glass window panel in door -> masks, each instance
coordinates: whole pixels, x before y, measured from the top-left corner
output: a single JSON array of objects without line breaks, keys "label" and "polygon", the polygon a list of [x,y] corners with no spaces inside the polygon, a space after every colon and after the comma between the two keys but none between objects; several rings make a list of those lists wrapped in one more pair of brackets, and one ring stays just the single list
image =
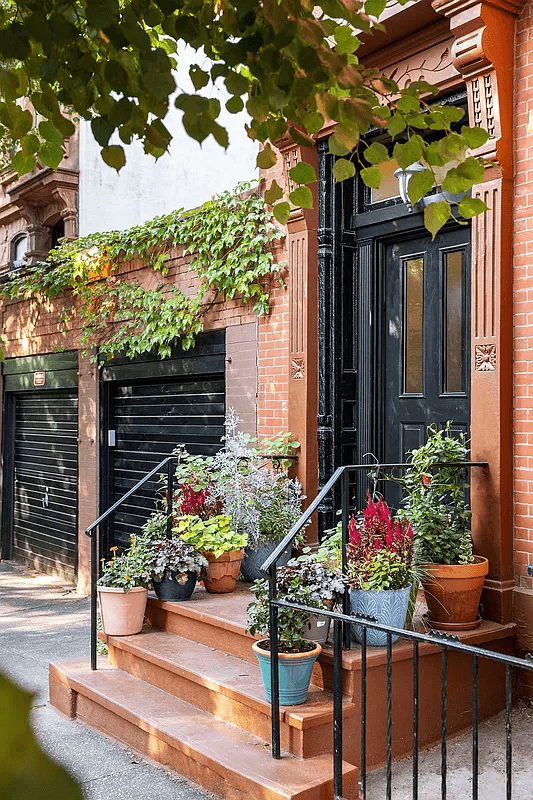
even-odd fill
[{"label": "glass window panel in door", "polygon": [[450,393],[464,392],[464,319],[465,309],[464,286],[464,250],[459,250],[445,253],[444,258],[445,282],[445,334],[444,338],[445,346],[445,392]]},{"label": "glass window panel in door", "polygon": [[405,289],[404,308],[404,394],[423,394],[423,333],[424,299],[423,295],[424,281],[424,258],[422,257],[412,258],[404,260],[404,285]]}]

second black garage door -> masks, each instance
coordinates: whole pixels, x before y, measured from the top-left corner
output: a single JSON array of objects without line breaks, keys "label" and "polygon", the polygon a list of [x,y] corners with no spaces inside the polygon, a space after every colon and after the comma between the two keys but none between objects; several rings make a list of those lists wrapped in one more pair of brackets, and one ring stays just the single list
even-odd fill
[{"label": "second black garage door", "polygon": [[[104,459],[103,470],[103,505],[108,508],[121,497],[179,444],[183,443],[191,453],[213,455],[221,446],[221,438],[224,434],[225,394],[224,368],[225,364],[224,331],[202,337],[196,349],[166,362],[157,360],[110,365],[104,369],[105,392],[103,405],[106,417],[103,440]],[[106,555],[111,544],[128,545],[130,533],[137,533],[153,509],[156,495],[161,493],[161,485],[154,479],[129,500],[115,515],[113,524],[109,525],[102,546]],[[161,375],[162,370],[172,374]]]}]

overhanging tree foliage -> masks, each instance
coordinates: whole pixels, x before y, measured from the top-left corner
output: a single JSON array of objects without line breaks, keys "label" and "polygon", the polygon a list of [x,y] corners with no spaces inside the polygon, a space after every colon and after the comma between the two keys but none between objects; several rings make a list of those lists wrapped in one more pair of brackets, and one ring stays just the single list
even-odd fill
[{"label": "overhanging tree foliage", "polygon": [[[195,93],[178,93],[174,104],[183,111],[183,125],[188,135],[200,142],[210,135],[224,148],[229,136],[218,120],[222,105],[212,94],[213,84],[223,83],[230,96],[225,105],[230,114],[246,109],[251,118],[247,128],[250,138],[268,143],[258,157],[258,166],[269,167],[276,159],[269,144],[288,134],[296,144],[308,145],[327,119],[338,123],[329,148],[336,157],[335,176],[338,181],[353,176],[358,166],[366,185],[377,186],[381,178],[376,166],[389,158],[389,147],[364,140],[371,129],[378,128],[394,142],[392,154],[402,168],[422,159],[428,168],[411,179],[410,197],[414,203],[436,183],[434,169],[455,160],[442,185],[448,192],[466,191],[483,176],[483,164],[467,152],[483,144],[488,134],[478,128],[456,127],[463,111],[424,101],[437,91],[420,80],[403,89],[371,68],[367,70],[357,57],[361,33],[371,35],[386,4],[384,0],[197,0],[2,0],[0,11],[0,124],[17,146],[11,163],[20,176],[34,169],[37,157],[44,165],[55,168],[61,163],[64,139],[74,132],[74,125],[65,110],[91,121],[92,132],[102,149],[103,161],[118,170],[126,163],[123,145],[109,142],[115,131],[125,145],[137,137],[143,141],[145,151],[159,158],[167,149],[172,136],[163,122],[176,87],[174,74],[178,44],[188,44],[199,53],[199,62],[189,69]],[[300,164],[290,172],[297,185],[290,198],[297,206],[311,206],[309,184],[316,178],[310,165]],[[446,222],[452,209],[445,201],[431,204],[425,211],[425,224],[434,233]],[[286,222],[290,209],[275,181],[266,192],[279,221]],[[463,217],[474,216],[486,208],[481,201],[466,197],[458,208]],[[36,121],[30,109],[17,102],[26,97],[38,114]]]}]

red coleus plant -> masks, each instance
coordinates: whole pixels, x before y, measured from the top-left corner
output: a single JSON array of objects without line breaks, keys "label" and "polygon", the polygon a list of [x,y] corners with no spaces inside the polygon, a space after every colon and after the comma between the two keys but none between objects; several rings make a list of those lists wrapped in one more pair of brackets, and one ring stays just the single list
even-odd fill
[{"label": "red coleus plant", "polygon": [[185,482],[179,485],[179,490],[174,495],[174,511],[175,515],[180,516],[187,515],[196,516],[204,520],[209,518],[214,515],[213,505],[208,486],[201,488],[195,488],[190,484]]},{"label": "red coleus plant", "polygon": [[348,526],[349,540],[347,555],[349,580],[351,588],[359,588],[377,590],[404,588],[410,584],[412,576],[413,554],[413,532],[409,521],[405,516],[393,518],[386,502],[381,498],[375,503],[369,495],[367,507],[359,518],[352,515]]}]

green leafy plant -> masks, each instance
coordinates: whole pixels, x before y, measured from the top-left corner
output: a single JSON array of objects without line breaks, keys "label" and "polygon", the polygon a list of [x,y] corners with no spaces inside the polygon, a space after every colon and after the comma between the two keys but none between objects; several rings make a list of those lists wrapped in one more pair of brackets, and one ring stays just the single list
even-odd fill
[{"label": "green leafy plant", "polygon": [[[358,169],[365,184],[378,187],[382,178],[377,165],[391,159],[387,147],[368,136],[376,129],[394,141],[392,155],[403,169],[420,160],[428,166],[409,189],[412,203],[436,182],[435,168],[452,162],[441,187],[450,192],[467,191],[484,171],[483,161],[465,153],[484,145],[489,135],[484,129],[457,126],[463,110],[430,101],[439,91],[421,79],[401,86],[389,76],[365,65],[358,55],[362,40],[383,29],[377,18],[385,11],[386,0],[367,0],[361,3],[294,3],[287,0],[257,0],[243,8],[224,0],[182,0],[176,3],[129,0],[74,0],[68,3],[35,4],[34,0],[7,0],[0,7],[0,134],[11,136],[16,148],[10,163],[20,176],[32,171],[38,161],[55,170],[64,158],[64,141],[76,131],[64,108],[89,121],[105,162],[118,171],[127,163],[124,146],[139,138],[146,152],[158,158],[168,149],[173,136],[163,122],[172,101],[183,114],[184,132],[200,143],[210,136],[224,149],[229,145],[228,133],[220,121],[222,106],[216,96],[220,82],[229,95],[224,107],[231,115],[246,110],[244,126],[250,138],[265,143],[257,158],[257,166],[266,169],[276,164],[277,155],[269,143],[288,137],[297,145],[310,147],[327,120],[336,124],[328,149],[337,157],[333,173],[337,181],[353,177]],[[266,192],[279,222],[286,223],[292,204],[304,208],[312,207],[315,172],[311,164],[300,162],[288,171],[295,185],[287,197],[274,178]],[[196,50],[199,60],[188,69],[193,88],[174,97],[178,48]],[[425,223],[434,235],[452,214],[450,203],[442,201],[426,207]],[[463,216],[472,216],[487,208],[478,198],[464,198],[459,209]]]},{"label": "green leafy plant", "polygon": [[[314,592],[305,582],[302,576],[302,566],[289,565],[277,569],[277,595],[280,599],[319,609],[324,609],[325,605],[318,592]],[[304,638],[305,627],[310,617],[309,613],[298,609],[288,608],[280,608],[278,612],[278,646],[282,652],[300,652],[313,649],[314,645]],[[268,581],[261,579],[254,582],[249,589],[256,599],[247,606],[248,623],[246,631],[254,635],[269,636],[269,604]]]},{"label": "green leafy plant", "polygon": [[117,556],[118,546],[111,547],[112,558],[106,562],[105,559],[101,559],[102,567],[102,572],[97,585],[123,589],[125,593],[135,587],[148,587],[151,580],[151,571],[149,565],[149,553],[144,542],[133,534],[130,537],[130,547],[123,553]]},{"label": "green leafy plant", "polygon": [[161,581],[165,576],[170,577],[171,573],[175,573],[175,579],[177,583],[183,584],[187,582],[189,572],[199,573],[203,568],[208,566],[207,559],[191,545],[182,539],[179,535],[175,534],[170,539],[166,538],[150,542],[148,551],[147,566],[154,580]]},{"label": "green leafy plant", "polygon": [[349,534],[349,542],[347,552],[347,569],[350,588],[377,591],[405,588],[413,583],[413,532],[406,516],[393,518],[385,501],[381,498],[375,503],[369,495],[367,507],[358,520],[352,515],[348,526]]},{"label": "green leafy plant", "polygon": [[245,547],[247,543],[247,536],[236,532],[232,529],[230,516],[223,514],[219,514],[204,520],[197,516],[185,515],[178,519],[177,523],[173,529],[180,538],[189,544],[200,553],[211,553],[217,558],[224,553],[238,550]]},{"label": "green leafy plant", "polygon": [[[277,263],[273,250],[275,243],[284,235],[273,223],[263,198],[247,184],[240,184],[234,191],[221,193],[192,212],[177,211],[123,231],[100,233],[62,244],[50,252],[47,261],[12,273],[1,287],[1,295],[8,298],[54,298],[65,292],[71,292],[75,302],[69,302],[62,323],[76,315],[81,328],[81,344],[85,351],[97,347],[101,360],[120,352],[131,358],[155,348],[162,359],[170,356],[172,343],[179,336],[184,350],[193,347],[197,334],[202,331],[205,316],[214,303],[236,298],[244,304],[252,304],[256,314],[268,314],[270,283],[274,280],[283,282],[284,263]],[[170,247],[182,246],[184,255],[192,256],[186,268],[197,273],[198,291],[191,296],[166,280]],[[155,288],[147,288],[118,269],[120,262],[140,257],[158,276]]]},{"label": "green leafy plant", "polygon": [[294,452],[299,446],[290,433],[281,433],[258,442],[256,438],[237,429],[239,420],[231,409],[225,419],[226,434],[223,438],[224,447],[213,456],[206,457],[189,454],[183,446],[174,451],[178,457],[175,475],[179,487],[174,498],[174,512],[176,516],[183,514],[193,514],[206,519],[219,511],[230,516],[232,527],[238,532],[248,536],[249,544],[255,546],[269,542],[281,540],[300,517],[304,497],[300,483],[296,480],[289,478],[288,469],[281,458],[273,458]]},{"label": "green leafy plant", "polygon": [[439,430],[435,424],[427,427],[427,442],[419,448],[411,451],[411,468],[395,480],[400,483],[405,493],[405,507],[403,512],[408,516],[414,532],[415,559],[418,564],[465,564],[473,562],[470,526],[471,513],[467,503],[468,480],[460,463],[468,460],[469,453],[467,437],[463,433],[451,435],[452,422],[448,421],[443,429]]},{"label": "green leafy plant", "polygon": [[45,754],[36,740],[30,718],[32,706],[36,702],[32,694],[23,690],[5,676],[0,673],[0,717],[2,724],[0,731],[0,747],[2,755],[0,762],[0,796],[5,800],[82,800],[84,795],[81,789],[63,767],[56,763]]}]

